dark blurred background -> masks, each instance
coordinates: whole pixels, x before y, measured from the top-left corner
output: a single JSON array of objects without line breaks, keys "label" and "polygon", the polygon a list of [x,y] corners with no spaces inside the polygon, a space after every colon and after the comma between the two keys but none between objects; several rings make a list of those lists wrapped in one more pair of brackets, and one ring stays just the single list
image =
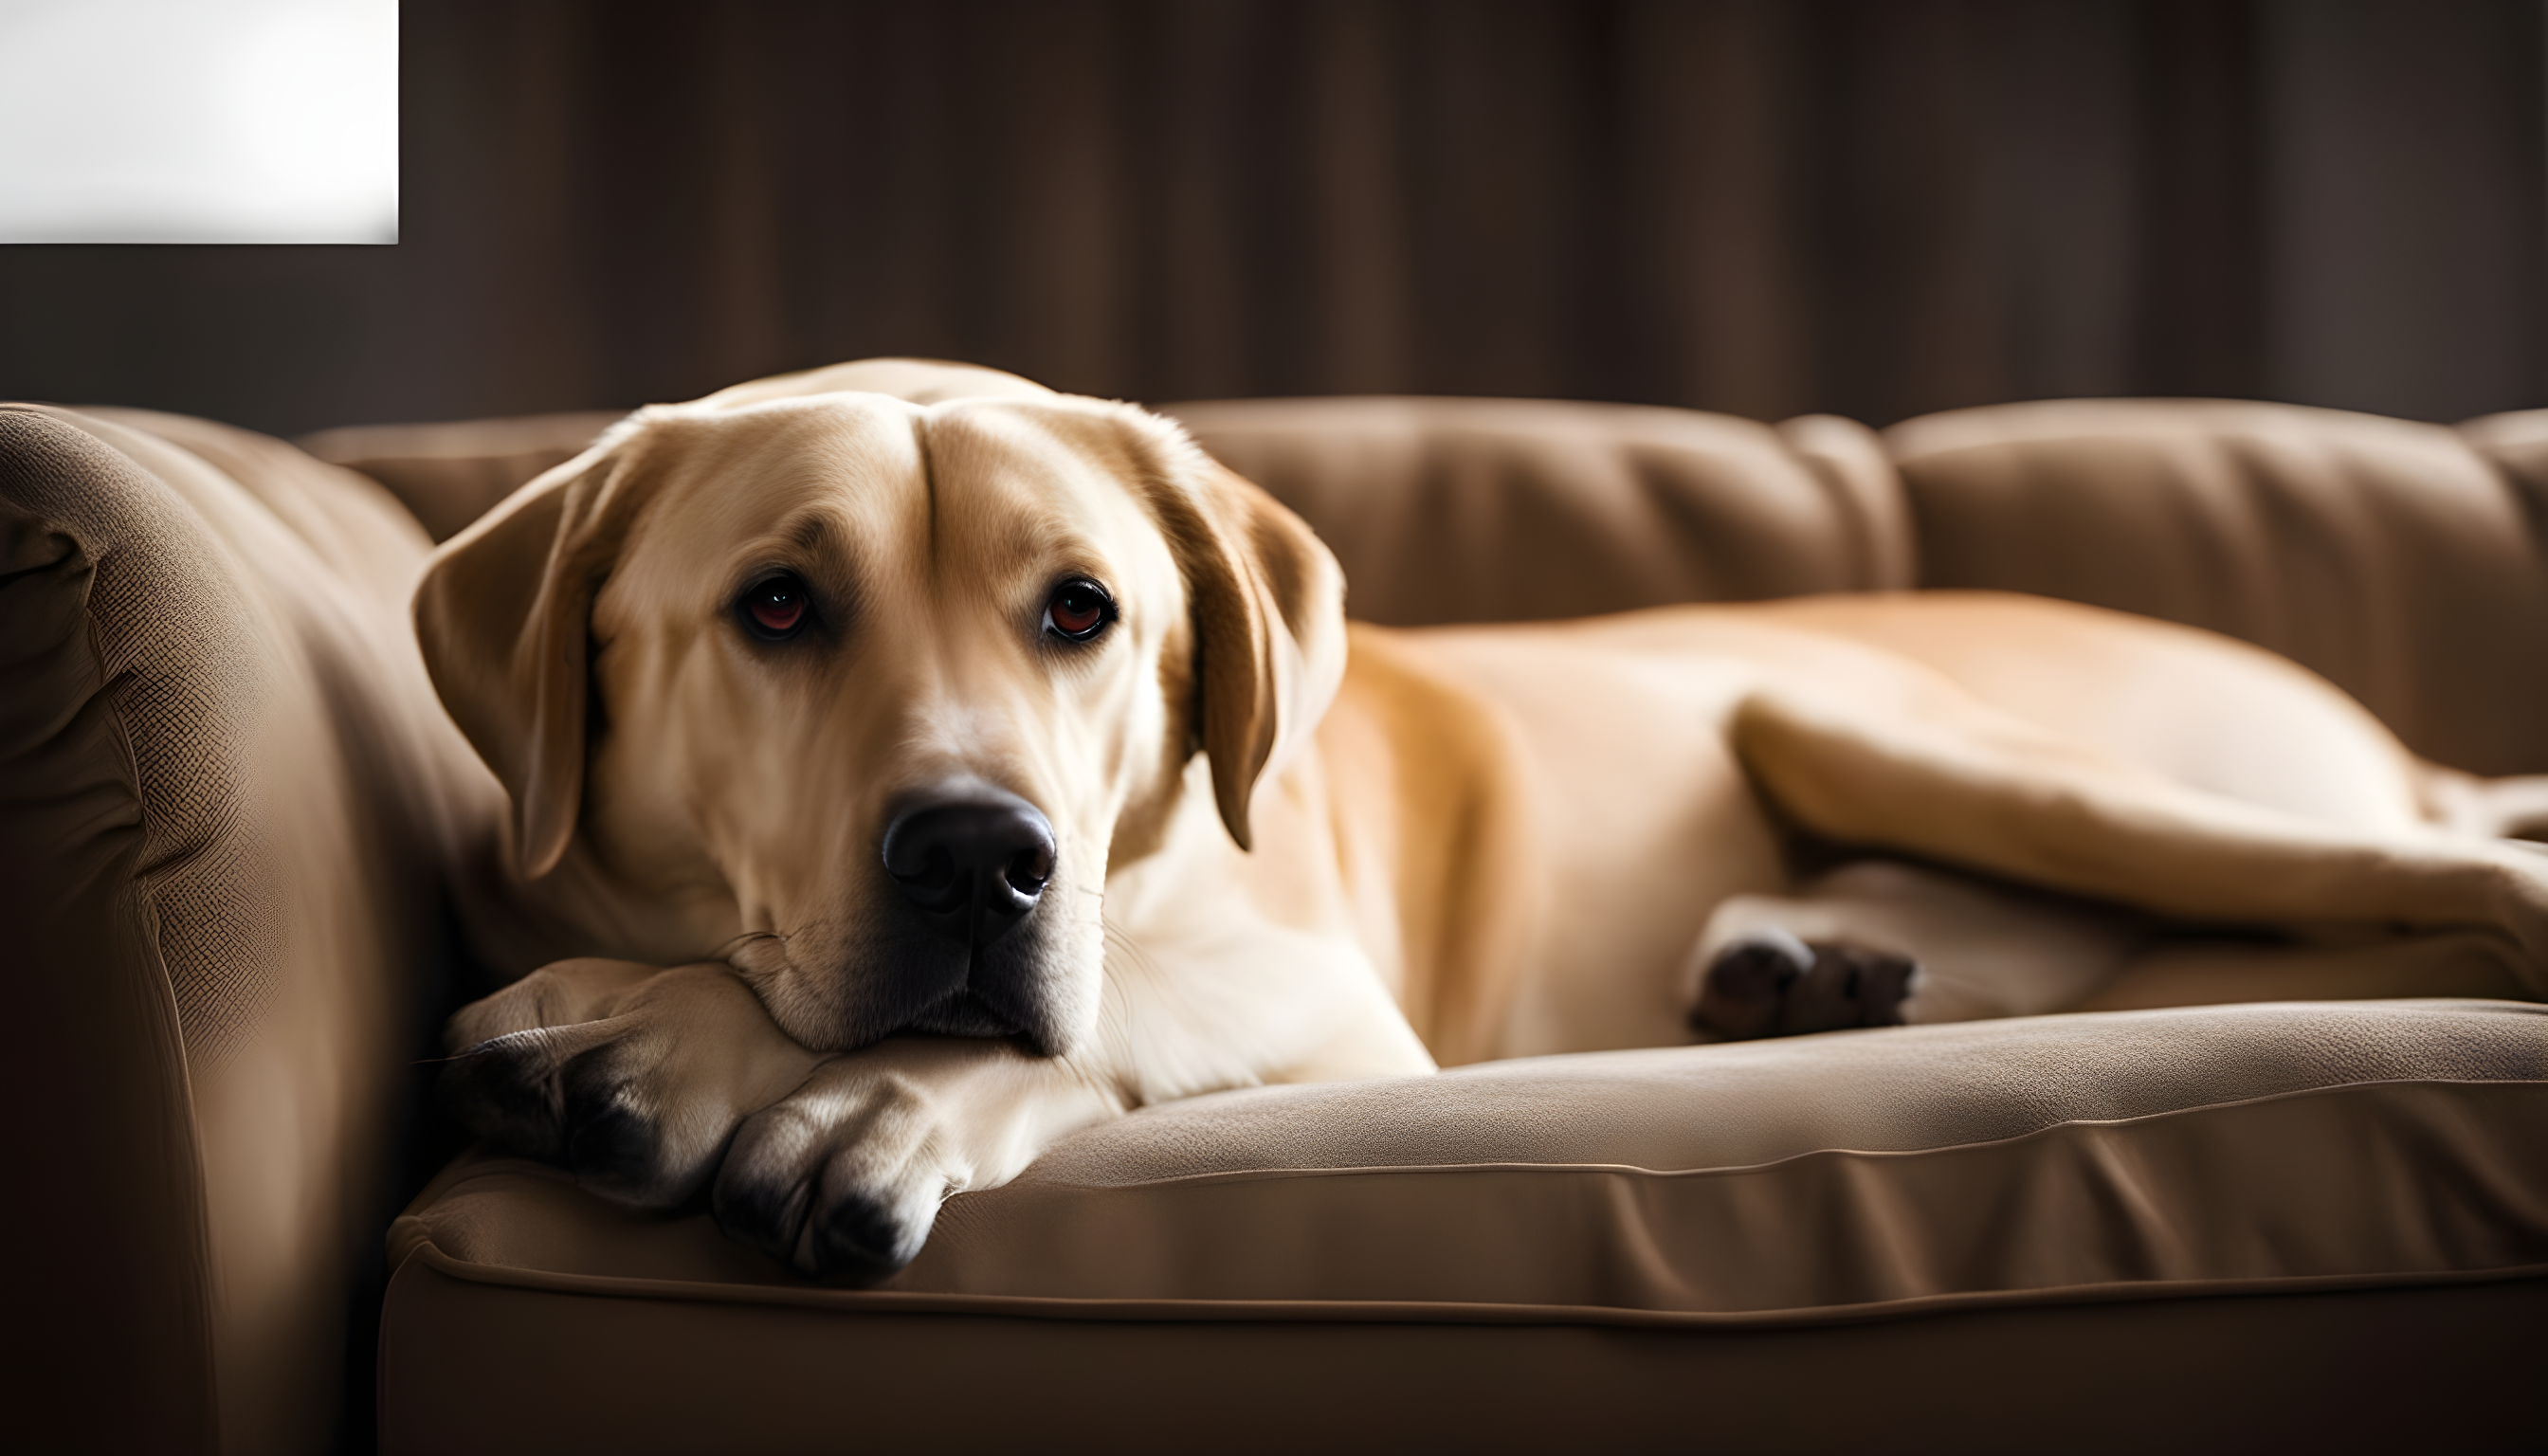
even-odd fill
[{"label": "dark blurred background", "polygon": [[426,3],[405,7],[403,241],[395,247],[0,246],[0,396],[173,408],[284,432],[339,423],[612,407],[690,396],[759,374],[883,352],[974,359],[1080,392],[1148,400],[1352,392],[1558,396],[1677,404],[1770,418],[1828,409],[1879,423],[1951,406],[2070,395],[2246,395],[2446,420],[2548,400],[2548,32],[2538,0],[1866,0],[1863,3],[1653,3],[1643,0],[943,0],[936,3]]}]

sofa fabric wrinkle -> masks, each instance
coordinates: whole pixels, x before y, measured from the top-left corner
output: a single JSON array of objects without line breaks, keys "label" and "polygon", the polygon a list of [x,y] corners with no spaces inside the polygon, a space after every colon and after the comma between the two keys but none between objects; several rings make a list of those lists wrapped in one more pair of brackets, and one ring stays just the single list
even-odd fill
[{"label": "sofa fabric wrinkle", "polygon": [[[1097,1191],[1027,1185],[976,1251],[972,1220],[958,1222],[938,1260],[925,1256],[895,1287],[1152,1297],[1363,1298],[1759,1312],[2036,1288],[2509,1267],[2548,1260],[2548,1183],[2503,1159],[2500,1149],[2548,1133],[2548,1089],[2528,1088],[2518,1103],[2498,1089],[2398,1082],[2373,1089],[2332,1089],[2118,1123],[2065,1123],[2022,1138],[1907,1151],[1815,1150],[1755,1167],[1659,1171],[1613,1168],[1371,1169],[1254,1180],[1243,1190],[1225,1179]],[[2410,1146],[2445,1169],[2476,1164],[2510,1197],[2382,1210],[2377,1181],[2347,1181],[2332,1170],[2405,1164],[2429,1177]],[[2262,1217],[2305,1231],[2327,1204],[2351,1209],[2357,1200],[2371,1212],[2302,1244],[2256,1247],[2223,1231]],[[2313,1152],[2295,1179],[2236,1169],[2250,1148],[2281,1138]],[[1184,1250],[1150,1265],[1127,1256],[1136,1248]],[[1325,1240],[1285,1236],[1303,1226],[1326,1230]]]}]

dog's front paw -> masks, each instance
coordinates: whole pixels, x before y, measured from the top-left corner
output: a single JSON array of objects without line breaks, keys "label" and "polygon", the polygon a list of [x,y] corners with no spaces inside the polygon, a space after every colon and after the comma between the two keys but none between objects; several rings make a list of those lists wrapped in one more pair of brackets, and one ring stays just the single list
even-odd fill
[{"label": "dog's front paw", "polygon": [[458,1122],[501,1148],[565,1167],[586,1187],[623,1204],[654,1209],[677,1207],[698,1192],[735,1124],[796,1086],[817,1060],[778,1032],[751,990],[723,966],[701,964],[661,971],[619,962],[567,962],[532,975],[454,1017],[453,1041],[492,1031],[456,1052],[443,1068],[439,1095]]},{"label": "dog's front paw", "polygon": [[870,1284],[886,1279],[916,1257],[955,1179],[948,1157],[949,1132],[929,1093],[914,1079],[895,1071],[862,1068],[854,1057],[826,1065],[793,1095],[754,1115],[738,1130],[717,1175],[711,1204],[724,1231],[810,1275]]}]

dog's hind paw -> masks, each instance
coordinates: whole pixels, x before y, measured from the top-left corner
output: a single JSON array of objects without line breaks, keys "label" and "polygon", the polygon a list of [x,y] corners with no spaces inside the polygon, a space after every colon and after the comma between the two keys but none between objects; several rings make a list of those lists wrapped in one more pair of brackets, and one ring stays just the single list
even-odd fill
[{"label": "dog's hind paw", "polygon": [[1844,944],[1807,942],[1774,927],[1730,941],[1716,953],[1700,981],[1699,995],[1688,1017],[1692,1030],[1708,1040],[1742,1040],[1903,1023],[1903,1007],[1921,974],[1917,963],[1904,956]]}]

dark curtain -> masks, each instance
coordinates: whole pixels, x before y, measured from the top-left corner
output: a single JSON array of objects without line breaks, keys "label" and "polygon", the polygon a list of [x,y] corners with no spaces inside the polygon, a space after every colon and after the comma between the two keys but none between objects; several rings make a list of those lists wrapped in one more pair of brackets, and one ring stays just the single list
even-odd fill
[{"label": "dark curtain", "polygon": [[156,405],[271,427],[633,405],[789,368],[889,351],[986,361],[1076,391],[1150,400],[1349,392],[1562,396],[1677,404],[1768,417],[1828,409],[1879,423],[1943,408],[2031,397],[2127,394],[2255,396],[2443,419],[2547,402],[2548,39],[2536,0],[1890,0],[1702,4],[1599,0],[948,0],[944,3],[417,3],[405,7],[405,237],[398,247],[0,247],[0,395]]}]

